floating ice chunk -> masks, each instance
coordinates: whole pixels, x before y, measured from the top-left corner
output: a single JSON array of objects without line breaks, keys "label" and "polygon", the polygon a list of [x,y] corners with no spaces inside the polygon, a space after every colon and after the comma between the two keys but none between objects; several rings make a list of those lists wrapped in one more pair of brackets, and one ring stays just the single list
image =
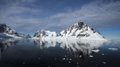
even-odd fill
[{"label": "floating ice chunk", "polygon": [[118,48],[108,48],[109,50],[118,51]]},{"label": "floating ice chunk", "polygon": [[62,59],[65,60],[65,58]]},{"label": "floating ice chunk", "polygon": [[68,60],[73,60],[71,58]]},{"label": "floating ice chunk", "polygon": [[104,55],[104,53],[101,54]]},{"label": "floating ice chunk", "polygon": [[91,51],[97,53],[101,50],[98,49],[94,50]]},{"label": "floating ice chunk", "polygon": [[89,55],[89,57],[93,57],[93,55]]},{"label": "floating ice chunk", "polygon": [[81,58],[82,56],[83,55],[78,56]]},{"label": "floating ice chunk", "polygon": [[79,62],[76,63],[79,64]]},{"label": "floating ice chunk", "polygon": [[101,62],[104,64],[106,64],[106,62]]}]

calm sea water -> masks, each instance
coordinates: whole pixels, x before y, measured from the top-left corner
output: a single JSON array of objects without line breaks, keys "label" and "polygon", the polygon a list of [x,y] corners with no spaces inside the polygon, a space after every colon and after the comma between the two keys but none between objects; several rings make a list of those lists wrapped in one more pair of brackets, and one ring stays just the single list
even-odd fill
[{"label": "calm sea water", "polygon": [[120,67],[120,40],[113,40],[109,42],[95,41],[51,41],[53,40],[43,41],[39,40],[25,39],[18,40],[12,39],[4,39],[0,40],[0,67]]}]

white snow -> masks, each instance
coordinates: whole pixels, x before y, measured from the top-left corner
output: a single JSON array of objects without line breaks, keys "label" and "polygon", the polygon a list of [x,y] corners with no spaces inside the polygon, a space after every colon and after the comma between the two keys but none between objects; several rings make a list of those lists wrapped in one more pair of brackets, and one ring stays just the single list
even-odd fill
[{"label": "white snow", "polygon": [[19,37],[14,35],[10,35],[5,33],[6,35],[17,39],[21,39],[23,37]]},{"label": "white snow", "polygon": [[52,31],[54,32],[49,31],[45,31],[49,38],[50,37],[56,37],[57,36],[56,32]]},{"label": "white snow", "polygon": [[0,33],[0,39],[5,38],[10,38],[12,37],[5,35],[7,34]]},{"label": "white snow", "polygon": [[[71,38],[75,37],[73,38],[78,38],[77,36],[80,34],[83,35],[91,35],[88,37],[85,36],[81,37],[83,36],[79,37],[79,39],[84,39],[97,40],[104,40],[104,39],[101,35],[96,32],[95,33],[92,29],[91,31],[91,28],[86,26],[87,25],[83,25],[84,28],[83,28],[79,30],[76,29],[78,28],[71,29],[72,31],[71,32],[68,30],[66,31],[67,33],[66,34],[64,33],[65,31],[64,29],[61,33],[63,36],[64,37],[65,37],[69,38],[67,37]],[[74,34],[76,36],[71,36]],[[69,31],[70,33],[69,35]]]}]

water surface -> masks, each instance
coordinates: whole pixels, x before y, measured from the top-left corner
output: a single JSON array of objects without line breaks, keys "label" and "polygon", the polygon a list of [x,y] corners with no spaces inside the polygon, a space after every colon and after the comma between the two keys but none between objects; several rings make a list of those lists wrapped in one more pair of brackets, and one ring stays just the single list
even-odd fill
[{"label": "water surface", "polygon": [[89,40],[83,41],[67,41],[69,40],[63,41],[56,41],[50,40],[44,41],[40,40],[24,39],[17,40],[15,39],[3,39],[5,40],[0,40],[0,67],[119,67],[120,63],[120,40],[113,40],[109,42],[95,41],[87,41]]}]

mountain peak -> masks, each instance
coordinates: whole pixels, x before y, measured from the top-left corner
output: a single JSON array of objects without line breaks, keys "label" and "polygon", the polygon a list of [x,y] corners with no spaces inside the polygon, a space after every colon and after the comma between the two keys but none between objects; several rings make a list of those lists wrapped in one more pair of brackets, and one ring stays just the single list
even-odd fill
[{"label": "mountain peak", "polygon": [[4,23],[0,23],[0,27],[5,26],[5,27],[8,26]]},{"label": "mountain peak", "polygon": [[81,28],[84,24],[82,20],[81,20],[74,25],[76,27],[80,27]]},{"label": "mountain peak", "polygon": [[0,32],[4,32],[6,29],[7,25],[3,23],[1,23],[0,26]]},{"label": "mountain peak", "polygon": [[83,21],[81,19],[78,23],[79,27],[81,25],[84,25]]}]

